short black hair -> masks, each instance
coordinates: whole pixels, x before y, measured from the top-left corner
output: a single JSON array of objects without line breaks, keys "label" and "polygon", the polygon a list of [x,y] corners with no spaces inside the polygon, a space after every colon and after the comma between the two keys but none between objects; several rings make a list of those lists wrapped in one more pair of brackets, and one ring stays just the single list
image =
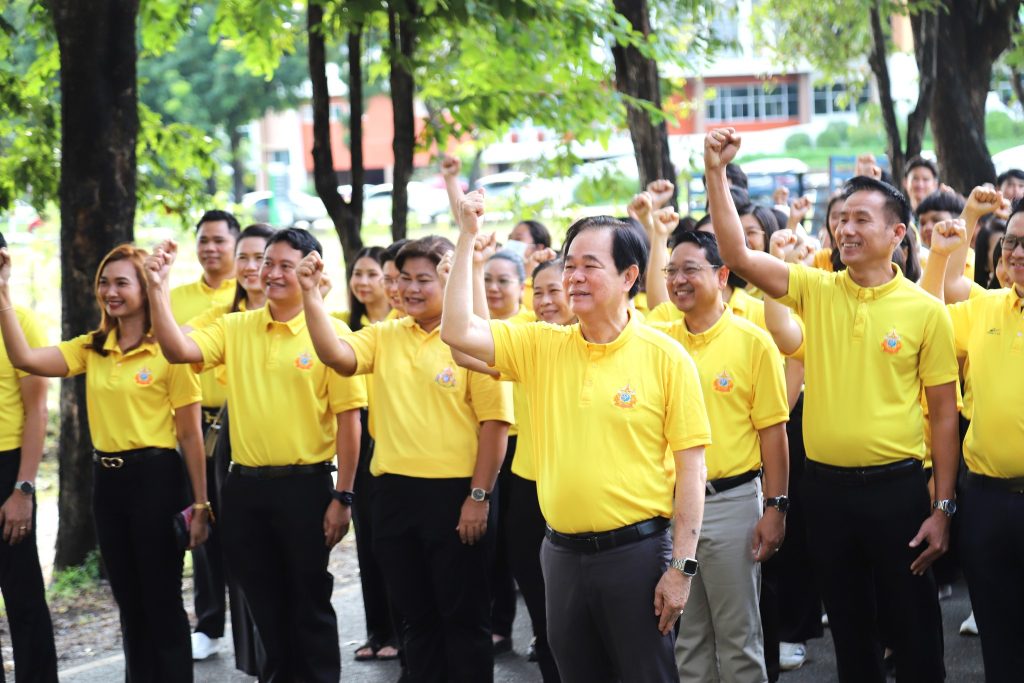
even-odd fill
[{"label": "short black hair", "polygon": [[519,223],[527,226],[534,244],[540,245],[544,248],[550,248],[552,243],[550,233],[546,226],[538,221],[534,220],[521,220]]},{"label": "short black hair", "polygon": [[848,200],[854,193],[864,191],[881,193],[885,198],[885,208],[891,215],[895,223],[902,223],[909,226],[911,221],[911,208],[906,196],[894,186],[867,176],[856,176],[847,181],[843,188],[842,194],[843,200]]},{"label": "short black hair", "polygon": [[707,213],[699,219],[694,225],[693,230],[699,231],[705,226],[712,223],[712,221],[710,213]]},{"label": "short black hair", "polygon": [[268,239],[276,233],[277,229],[266,223],[255,223],[247,226],[242,230],[238,237],[239,240],[250,237]]},{"label": "short black hair", "polygon": [[571,244],[578,235],[584,231],[597,229],[610,230],[613,236],[612,254],[617,272],[622,273],[631,266],[637,265],[639,273],[628,294],[631,299],[640,289],[640,283],[644,278],[649,256],[649,248],[644,238],[626,221],[606,215],[602,216],[586,217],[578,220],[570,226],[566,234],[562,250],[563,255],[567,255]]},{"label": "short black hair", "polygon": [[957,193],[945,191],[936,191],[923,198],[915,210],[915,216],[919,219],[925,213],[937,211],[950,213],[954,217],[958,217],[963,210],[965,205],[965,199]]},{"label": "short black hair", "polygon": [[998,175],[996,182],[997,189],[1005,182],[1011,178],[1017,180],[1024,181],[1024,170],[1013,168]]},{"label": "short black hair", "polygon": [[708,261],[712,266],[721,267],[725,265],[720,253],[716,237],[710,233],[693,231],[685,234],[681,236],[676,245],[677,247],[683,244],[693,244],[703,250]]},{"label": "short black hair", "polygon": [[435,267],[439,264],[445,253],[454,250],[454,244],[445,237],[433,235],[405,242],[394,259],[396,267],[401,270],[407,260],[414,258],[425,258],[432,262]]},{"label": "short black hair", "polygon": [[3,248],[7,246],[7,242],[2,233],[0,233],[0,248]]},{"label": "short black hair", "polygon": [[904,179],[909,176],[913,169],[921,167],[927,168],[932,172],[933,176],[936,180],[939,178],[939,172],[937,164],[933,161],[920,156],[915,156],[906,162],[904,170]]},{"label": "short black hair", "polygon": [[555,268],[562,269],[564,266],[564,262],[561,257],[539,263],[534,269],[531,275],[531,279],[535,281],[538,274],[548,269]]},{"label": "short black hair", "polygon": [[[916,232],[908,229],[905,233],[901,241],[894,250],[892,260],[899,265],[904,276],[909,280],[915,283],[919,281],[923,273],[918,255],[919,250]],[[906,248],[906,255],[902,252]]]},{"label": "short black hair", "polygon": [[410,240],[404,238],[396,241],[384,249],[380,262],[382,266],[388,262],[395,261],[399,252]]},{"label": "short black hair", "polygon": [[229,212],[221,210],[211,210],[205,212],[196,225],[196,232],[198,232],[202,225],[207,222],[213,222],[222,221],[226,222],[229,231],[237,240],[241,231],[240,223],[234,215]]},{"label": "short black hair", "polygon": [[728,182],[732,186],[741,188],[745,190],[749,189],[748,177],[738,164],[731,162],[726,165],[726,174]]},{"label": "short black hair", "polygon": [[1011,211],[1006,221],[1007,227],[1014,217],[1018,213],[1024,212],[1024,197],[1014,200],[1011,206]]},{"label": "short black hair", "polygon": [[323,249],[321,243],[307,230],[293,227],[289,227],[275,232],[267,241],[267,248],[279,242],[285,242],[295,249],[299,251],[305,256],[314,251],[323,257]]}]

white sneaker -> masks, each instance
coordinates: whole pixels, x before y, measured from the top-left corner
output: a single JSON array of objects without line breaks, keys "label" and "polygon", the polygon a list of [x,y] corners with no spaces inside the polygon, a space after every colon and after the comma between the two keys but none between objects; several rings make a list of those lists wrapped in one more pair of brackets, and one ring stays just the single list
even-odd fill
[{"label": "white sneaker", "polygon": [[204,660],[220,651],[220,638],[213,639],[201,632],[195,632],[191,634],[191,641],[192,657],[194,661],[199,661]]},{"label": "white sneaker", "polygon": [[806,646],[802,643],[794,643],[780,642],[780,666],[783,671],[790,671],[800,668],[807,660]]},{"label": "white sneaker", "polygon": [[974,614],[973,609],[969,616],[964,620],[960,626],[959,631],[960,635],[978,635],[978,630]]},{"label": "white sneaker", "polygon": [[827,613],[823,612],[821,618],[821,622],[824,627],[828,627],[829,625],[829,619]]},{"label": "white sneaker", "polygon": [[938,600],[946,600],[952,596],[953,589],[951,584],[943,584],[938,587]]}]

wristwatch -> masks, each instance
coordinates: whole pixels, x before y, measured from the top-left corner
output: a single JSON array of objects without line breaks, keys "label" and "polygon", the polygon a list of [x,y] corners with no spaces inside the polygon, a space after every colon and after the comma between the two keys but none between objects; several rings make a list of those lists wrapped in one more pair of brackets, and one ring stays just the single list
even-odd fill
[{"label": "wristwatch", "polygon": [[24,480],[16,482],[14,486],[14,490],[20,491],[22,493],[27,495],[31,495],[35,492],[36,488],[33,482],[28,480]]},{"label": "wristwatch", "polygon": [[489,501],[491,497],[491,493],[481,488],[472,488],[470,494],[470,498],[476,502],[480,502]]},{"label": "wristwatch", "polygon": [[943,500],[939,500],[932,503],[932,508],[933,510],[937,509],[942,511],[947,517],[951,517],[957,512],[957,503],[953,500],[945,499]]},{"label": "wristwatch", "polygon": [[776,508],[781,514],[786,514],[790,505],[790,500],[787,495],[777,496],[778,497],[766,498],[764,501],[765,508],[772,507]]},{"label": "wristwatch", "polygon": [[671,560],[670,566],[679,571],[685,576],[692,577],[696,575],[700,564],[694,558],[675,558]]},{"label": "wristwatch", "polygon": [[332,490],[331,493],[332,499],[347,507],[351,507],[354,503],[355,495],[353,491],[344,491]]}]

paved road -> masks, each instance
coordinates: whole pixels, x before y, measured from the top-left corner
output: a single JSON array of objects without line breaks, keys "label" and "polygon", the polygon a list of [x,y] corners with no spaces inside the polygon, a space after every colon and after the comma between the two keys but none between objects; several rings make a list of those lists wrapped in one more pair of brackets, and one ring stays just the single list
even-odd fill
[{"label": "paved road", "polygon": [[[339,615],[340,635],[343,657],[342,681],[346,683],[394,683],[398,677],[398,665],[393,662],[355,663],[351,657],[352,650],[362,641],[364,633],[360,588],[356,583],[335,591],[333,601]],[[983,679],[979,640],[958,635],[959,624],[969,611],[965,587],[961,583],[954,587],[953,597],[942,602],[946,648],[947,680],[953,683],[981,683]],[[515,653],[499,657],[496,663],[495,683],[539,683],[541,679],[535,665],[528,663],[523,653],[531,636],[526,610],[520,601],[514,632]],[[826,638],[810,643],[810,661],[800,670],[783,674],[781,683],[831,683],[838,680],[835,674],[831,640],[826,628]],[[119,655],[61,671],[60,678],[66,683],[108,683],[123,679],[123,659]],[[248,683],[256,680],[234,671],[232,653],[223,652],[207,661],[195,663],[196,683]]]}]

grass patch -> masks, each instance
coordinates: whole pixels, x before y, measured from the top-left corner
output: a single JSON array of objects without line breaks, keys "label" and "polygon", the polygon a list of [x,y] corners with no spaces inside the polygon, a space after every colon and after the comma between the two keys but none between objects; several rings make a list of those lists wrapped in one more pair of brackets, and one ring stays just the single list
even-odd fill
[{"label": "grass patch", "polygon": [[93,589],[98,585],[100,578],[100,556],[98,550],[93,550],[87,556],[82,565],[61,570],[54,571],[50,585],[47,592],[50,599],[73,599]]}]

